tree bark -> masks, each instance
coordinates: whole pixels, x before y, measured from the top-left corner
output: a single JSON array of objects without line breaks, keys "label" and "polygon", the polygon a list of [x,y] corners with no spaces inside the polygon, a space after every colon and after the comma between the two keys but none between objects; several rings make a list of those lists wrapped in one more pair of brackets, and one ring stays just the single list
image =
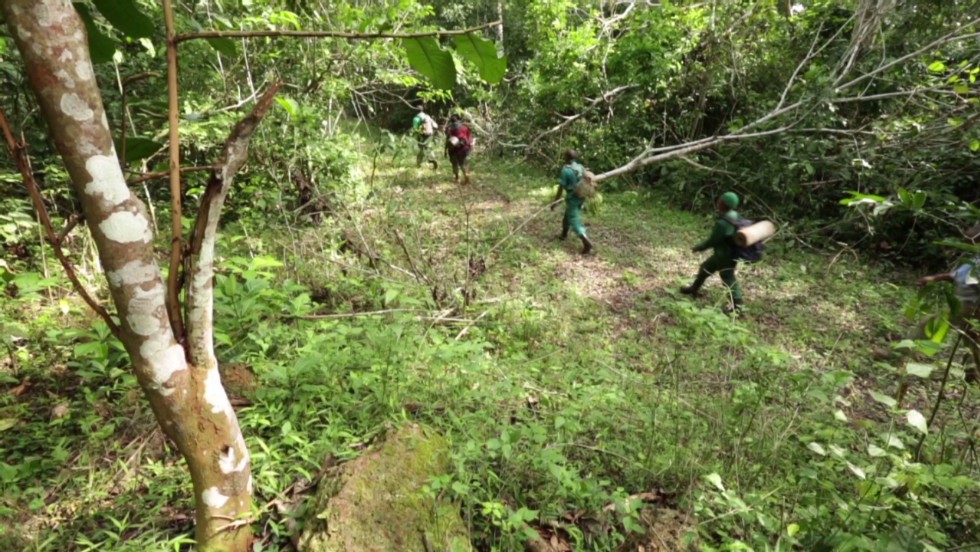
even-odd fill
[{"label": "tree bark", "polygon": [[52,137],[68,171],[99,252],[120,322],[122,341],[131,358],[135,373],[164,432],[173,440],[187,462],[192,478],[197,507],[196,539],[199,551],[245,552],[251,544],[251,530],[246,518],[250,514],[252,485],[249,457],[238,423],[214,365],[196,366],[188,361],[188,353],[174,337],[165,305],[166,289],[153,249],[154,237],[144,204],[128,189],[115,150],[87,45],[85,28],[69,0],[0,0],[0,8],[24,60],[31,86],[35,92]]}]

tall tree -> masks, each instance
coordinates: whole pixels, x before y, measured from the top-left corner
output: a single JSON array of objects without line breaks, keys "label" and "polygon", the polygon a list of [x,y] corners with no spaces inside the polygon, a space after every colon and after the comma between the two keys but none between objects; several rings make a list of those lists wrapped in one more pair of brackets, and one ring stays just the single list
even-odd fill
[{"label": "tall tree", "polygon": [[267,93],[253,114],[236,127],[221,157],[223,168],[213,176],[202,217],[192,244],[190,300],[187,341],[182,343],[174,336],[166,309],[166,289],[153,249],[154,237],[144,204],[130,192],[118,161],[87,44],[85,26],[69,0],[0,0],[0,7],[23,58],[29,79],[52,137],[66,167],[98,250],[119,320],[119,336],[129,355],[136,375],[164,432],[172,439],[186,461],[192,476],[197,509],[196,539],[200,551],[245,551],[250,545],[251,531],[246,519],[250,512],[252,485],[250,459],[239,425],[221,382],[213,352],[211,321],[214,238],[218,211],[256,125],[273,98]]}]

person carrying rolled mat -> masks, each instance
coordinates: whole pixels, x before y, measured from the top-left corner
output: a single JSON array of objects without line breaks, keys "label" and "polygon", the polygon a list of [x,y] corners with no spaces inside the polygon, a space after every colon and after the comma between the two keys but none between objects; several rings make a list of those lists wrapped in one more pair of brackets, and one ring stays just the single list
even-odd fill
[{"label": "person carrying rolled mat", "polygon": [[716,206],[719,216],[709,237],[694,247],[692,252],[701,252],[710,248],[714,251],[711,256],[701,264],[697,276],[692,284],[681,288],[680,293],[696,297],[705,282],[711,275],[718,273],[729,292],[731,302],[723,309],[726,314],[740,312],[743,304],[743,293],[736,278],[735,235],[738,227],[732,222],[740,219],[739,215],[735,210],[741,201],[735,192],[726,192],[719,197]]}]

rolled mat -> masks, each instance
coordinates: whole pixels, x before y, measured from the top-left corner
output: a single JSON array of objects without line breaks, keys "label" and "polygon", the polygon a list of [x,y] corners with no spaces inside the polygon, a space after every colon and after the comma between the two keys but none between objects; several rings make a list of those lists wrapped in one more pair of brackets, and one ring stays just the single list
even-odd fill
[{"label": "rolled mat", "polygon": [[748,247],[773,236],[776,232],[776,227],[771,221],[765,220],[753,224],[738,231],[735,235],[735,241],[738,246],[743,247]]}]

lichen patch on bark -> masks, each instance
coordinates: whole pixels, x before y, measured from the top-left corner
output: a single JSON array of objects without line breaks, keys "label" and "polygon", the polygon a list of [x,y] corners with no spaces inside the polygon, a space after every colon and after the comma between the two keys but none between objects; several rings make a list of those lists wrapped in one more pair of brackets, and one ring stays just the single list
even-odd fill
[{"label": "lichen patch on bark", "polygon": [[224,412],[230,416],[234,414],[226,393],[221,383],[219,370],[215,367],[208,370],[204,384],[204,396],[205,400],[211,407],[211,413],[217,413]]},{"label": "lichen patch on bark", "polygon": [[117,287],[128,285],[140,285],[157,280],[162,286],[162,275],[157,265],[153,264],[148,264],[141,260],[135,260],[127,263],[117,270],[107,272],[107,276],[112,286]]},{"label": "lichen patch on bark", "polygon": [[223,495],[217,487],[208,487],[202,494],[202,499],[206,505],[210,507],[210,508],[219,509],[225,505],[230,497]]},{"label": "lichen patch on bark", "polygon": [[135,333],[142,336],[148,336],[159,330],[160,326],[160,322],[159,317],[153,315],[141,314],[129,314],[126,318],[128,324],[131,330]]},{"label": "lichen patch on bark", "polygon": [[148,243],[152,242],[153,236],[146,217],[140,213],[135,213],[128,211],[116,211],[97,225],[108,240],[120,243],[130,243],[139,242]]},{"label": "lichen patch on bark", "polygon": [[75,63],[75,72],[78,78],[83,81],[91,80],[94,76],[93,69],[91,63],[85,60],[81,60]]},{"label": "lichen patch on bark", "polygon": [[116,158],[114,148],[109,155],[93,155],[87,159],[85,163],[86,169],[92,180],[85,185],[85,193],[91,195],[101,195],[103,200],[115,206],[130,198],[131,194],[125,183],[124,175]]},{"label": "lichen patch on bark", "polygon": [[175,342],[170,334],[161,332],[149,337],[140,347],[140,355],[149,367],[153,385],[162,395],[167,396],[174,392],[174,388],[165,386],[175,374],[188,368],[183,348]]},{"label": "lichen patch on bark", "polygon": [[[92,120],[94,116],[94,112],[91,108],[88,103],[75,93],[68,93],[61,96],[60,106],[62,111],[67,115],[73,119],[80,122],[84,122]],[[74,82],[72,79],[70,87],[74,88]]]},{"label": "lichen patch on bark", "polygon": [[243,471],[248,464],[249,460],[249,456],[247,452],[245,452],[241,459],[236,464],[236,452],[234,447],[228,447],[226,451],[220,455],[219,464],[222,473],[228,474]]}]

